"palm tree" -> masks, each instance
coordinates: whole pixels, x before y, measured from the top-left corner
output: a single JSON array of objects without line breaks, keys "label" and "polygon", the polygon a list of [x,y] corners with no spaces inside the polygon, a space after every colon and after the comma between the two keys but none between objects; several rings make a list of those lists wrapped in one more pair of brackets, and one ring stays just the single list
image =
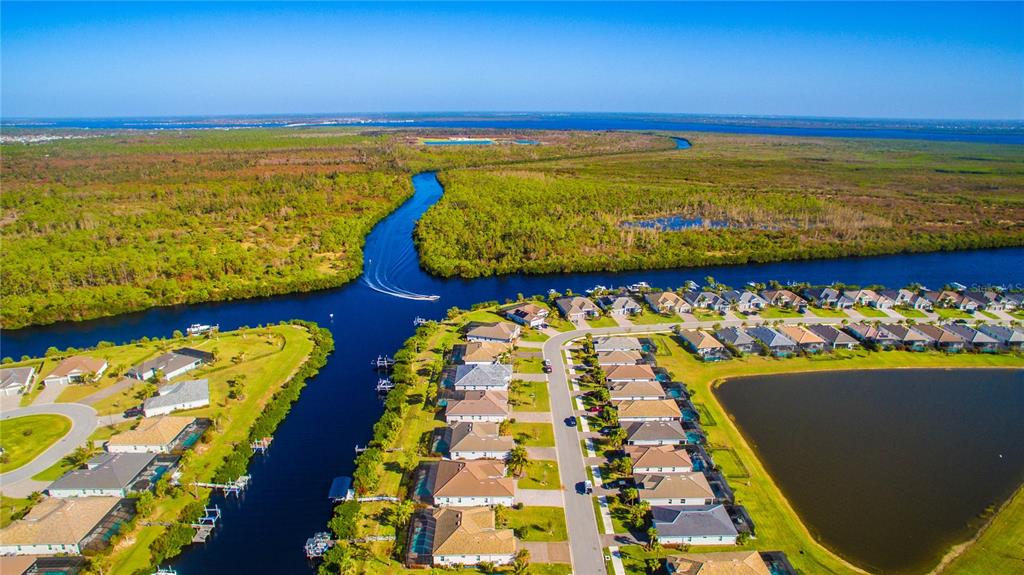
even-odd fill
[{"label": "palm tree", "polygon": [[511,573],[514,575],[526,575],[529,570],[530,555],[528,550],[524,549],[520,549],[516,554],[513,564]]},{"label": "palm tree", "polygon": [[521,475],[528,461],[526,449],[522,445],[517,445],[510,451],[507,463],[510,472],[517,477]]},{"label": "palm tree", "polygon": [[648,550],[653,551],[660,549],[661,545],[658,539],[658,535],[657,531],[654,527],[650,527],[647,531],[648,541]]},{"label": "palm tree", "polygon": [[633,487],[628,487],[622,490],[622,495],[627,503],[632,503],[638,500],[639,493],[637,489]]},{"label": "palm tree", "polygon": [[412,501],[408,500],[403,500],[396,505],[393,509],[393,514],[392,516],[394,528],[398,529],[407,524],[413,514],[414,508]]},{"label": "palm tree", "polygon": [[67,462],[76,468],[82,467],[95,455],[98,450],[94,447],[90,445],[86,445],[77,448],[70,454],[66,458]]}]

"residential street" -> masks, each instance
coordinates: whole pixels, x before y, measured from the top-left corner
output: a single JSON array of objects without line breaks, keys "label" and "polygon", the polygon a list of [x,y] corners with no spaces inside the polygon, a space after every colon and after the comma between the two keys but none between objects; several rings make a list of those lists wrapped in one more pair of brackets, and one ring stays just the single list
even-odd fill
[{"label": "residential street", "polygon": [[19,484],[53,465],[80,446],[85,445],[89,437],[97,427],[97,418],[95,410],[88,406],[72,403],[52,403],[7,410],[0,414],[0,419],[8,419],[21,416],[47,414],[63,415],[71,420],[72,428],[67,434],[30,462],[12,471],[0,475],[0,488],[6,496],[18,496]]}]

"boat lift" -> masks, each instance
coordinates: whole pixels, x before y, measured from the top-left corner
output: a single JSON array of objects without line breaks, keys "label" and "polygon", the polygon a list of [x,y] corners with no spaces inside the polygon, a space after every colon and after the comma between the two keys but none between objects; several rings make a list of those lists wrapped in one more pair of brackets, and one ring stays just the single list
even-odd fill
[{"label": "boat lift", "polygon": [[326,532],[318,532],[306,540],[304,547],[307,559],[311,560],[322,557],[335,543],[330,534]]},{"label": "boat lift", "polygon": [[381,371],[385,370],[389,370],[395,365],[395,360],[389,356],[383,355],[378,355],[376,359],[371,361],[371,365],[373,365],[377,370]]},{"label": "boat lift", "polygon": [[193,482],[191,485],[198,487],[205,487],[214,490],[218,490],[222,492],[226,498],[229,495],[239,496],[247,487],[251,480],[251,476],[247,475],[242,475],[233,481],[226,483]]},{"label": "boat lift", "polygon": [[265,454],[273,440],[273,437],[265,437],[258,440],[251,442],[251,448],[254,454],[256,453]]}]

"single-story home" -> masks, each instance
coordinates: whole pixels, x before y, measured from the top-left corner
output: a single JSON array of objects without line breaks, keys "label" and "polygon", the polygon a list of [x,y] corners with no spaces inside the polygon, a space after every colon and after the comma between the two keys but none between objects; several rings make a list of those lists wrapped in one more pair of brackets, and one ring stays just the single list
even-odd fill
[{"label": "single-story home", "polygon": [[836,308],[840,297],[842,294],[837,290],[831,287],[823,286],[825,287],[811,287],[805,288],[802,292],[803,296],[809,301],[818,307],[823,308]]},{"label": "single-story home", "polygon": [[113,435],[106,444],[107,451],[113,453],[170,453],[176,444],[184,440],[190,428],[196,419],[191,417],[161,415],[140,420],[136,428]]},{"label": "single-story home", "polygon": [[545,307],[529,302],[525,302],[504,310],[503,314],[512,321],[528,327],[536,328],[547,323],[547,319],[549,315],[549,310]]},{"label": "single-story home", "polygon": [[152,417],[169,414],[175,411],[194,409],[208,406],[210,402],[210,396],[209,383],[207,379],[188,380],[166,385],[157,390],[157,395],[144,400],[143,411],[145,417]]},{"label": "single-story home", "polygon": [[460,364],[449,370],[449,376],[446,380],[446,384],[456,390],[462,391],[479,390],[496,390],[507,391],[512,378],[513,370],[512,365],[500,364]]},{"label": "single-story home", "polygon": [[747,551],[689,554],[669,555],[665,560],[665,570],[668,575],[773,575],[758,551]]},{"label": "single-story home", "polygon": [[892,348],[899,344],[899,338],[884,325],[874,325],[863,323],[852,323],[845,326],[845,331],[857,339],[862,342],[870,342],[881,348]]},{"label": "single-story home", "polygon": [[482,459],[465,461],[442,460],[429,465],[427,484],[434,505],[439,506],[471,507],[476,506],[503,505],[511,507],[514,503],[516,486],[513,478],[507,477],[504,463],[492,460]]},{"label": "single-story home", "polygon": [[609,315],[614,316],[628,316],[638,314],[642,312],[642,306],[632,298],[622,295],[606,295],[601,297],[597,301],[598,305]]},{"label": "single-story home", "polygon": [[677,445],[687,443],[688,439],[679,420],[671,421],[657,421],[629,422],[622,426],[626,432],[626,444],[631,445],[645,446],[658,445]]},{"label": "single-story home", "polygon": [[20,367],[0,369],[0,394],[7,396],[19,395],[30,389],[35,376],[35,367]]},{"label": "single-story home", "polygon": [[909,306],[914,297],[917,295],[915,292],[905,288],[899,289],[887,289],[878,291],[879,295],[887,298],[891,300],[895,306]]},{"label": "single-story home", "polygon": [[610,400],[615,401],[638,400],[661,400],[667,397],[665,390],[659,383],[648,381],[633,381],[629,382],[621,382],[613,383],[608,385]]},{"label": "single-story home", "polygon": [[448,400],[445,409],[445,418],[447,423],[464,422],[486,422],[499,423],[509,418],[510,410],[508,404],[508,395],[506,391],[495,390],[481,391],[475,391],[457,392],[454,398]]},{"label": "single-story home", "polygon": [[634,337],[614,336],[607,336],[605,337],[599,337],[594,339],[594,351],[597,353],[613,351],[643,351],[643,346],[638,339]]},{"label": "single-story home", "polygon": [[567,296],[569,297],[558,298],[555,303],[562,315],[570,321],[577,322],[589,318],[597,318],[600,314],[600,310],[594,302],[587,298],[580,296]]},{"label": "single-story home", "polygon": [[479,323],[472,325],[466,330],[465,335],[466,339],[471,342],[493,342],[507,344],[513,343],[521,334],[521,326],[508,322],[495,322],[493,323]]},{"label": "single-story home", "polygon": [[624,447],[625,454],[629,457],[632,464],[633,474],[658,473],[686,473],[694,471],[692,461],[686,449],[675,445],[644,446],[636,445],[628,445]]},{"label": "single-story home", "polygon": [[454,345],[452,352],[452,362],[469,365],[480,364],[478,365],[499,363],[502,356],[510,351],[510,346],[506,344],[493,342],[469,342],[469,343]]},{"label": "single-story home", "polygon": [[514,439],[509,436],[499,436],[499,424],[487,422],[455,422],[448,426],[443,435],[443,440],[448,449],[449,455],[452,459],[470,460],[481,459],[490,459],[505,460],[515,445]]},{"label": "single-story home", "polygon": [[634,480],[640,500],[649,502],[652,506],[661,505],[709,505],[715,502],[715,495],[703,472],[691,472],[681,473],[634,473]]},{"label": "single-story home", "polygon": [[835,326],[826,324],[812,324],[807,326],[807,329],[819,336],[825,343],[825,348],[834,350],[839,349],[854,349],[858,344],[857,340],[850,335],[836,328]]},{"label": "single-story home", "polygon": [[690,329],[683,329],[678,332],[680,336],[684,341],[687,347],[705,361],[723,359],[727,357],[727,352],[724,344],[716,339],[708,333],[702,330]]},{"label": "single-story home", "polygon": [[906,304],[909,308],[921,311],[932,311],[934,306],[932,302],[926,297],[916,293]]},{"label": "single-story home", "polygon": [[729,303],[716,293],[707,291],[692,290],[687,292],[683,295],[684,300],[693,308],[700,309],[706,309],[721,313],[727,311],[729,307]]},{"label": "single-story home", "polygon": [[978,307],[978,302],[970,298],[966,298],[961,294],[956,291],[950,290],[944,290],[942,291],[930,291],[923,294],[935,307],[940,307],[958,309],[962,311],[975,311]]},{"label": "single-story home", "polygon": [[766,326],[755,326],[746,330],[750,335],[765,345],[768,349],[770,354],[776,356],[783,357],[794,354],[797,350],[797,346],[795,342],[785,335],[777,330]]},{"label": "single-story home", "polygon": [[430,511],[427,527],[424,531],[430,539],[429,544],[432,565],[442,567],[488,563],[495,565],[504,565],[512,563],[517,551],[516,539],[511,529],[495,529],[494,511],[486,507],[476,507],[461,509],[442,507]]},{"label": "single-story home", "polygon": [[104,535],[109,527],[105,525],[107,519],[118,509],[121,497],[100,497],[62,498],[50,497],[43,499],[33,506],[26,516],[0,530],[0,555],[50,555],[61,554],[80,555],[89,542]]},{"label": "single-story home", "polygon": [[652,506],[651,511],[654,526],[660,543],[664,545],[728,545],[736,543],[738,533],[728,513],[722,504],[699,506]]},{"label": "single-story home", "polygon": [[762,291],[760,295],[771,305],[776,307],[801,309],[807,307],[807,301],[803,298],[788,289],[768,289]]},{"label": "single-story home", "polygon": [[965,309],[969,309],[973,308],[974,310],[983,309],[990,309],[989,305],[990,302],[984,291],[964,291],[961,295],[963,299],[960,306],[965,306]]},{"label": "single-story home", "polygon": [[624,365],[634,365],[639,364],[643,359],[642,352],[630,350],[631,351],[605,351],[597,353],[598,363],[601,367]]},{"label": "single-story home", "polygon": [[810,353],[815,353],[823,351],[825,347],[825,342],[823,338],[801,326],[791,325],[784,325],[779,327],[779,331],[796,343],[799,348],[805,352]]},{"label": "single-story home", "polygon": [[169,380],[202,366],[213,362],[214,354],[191,348],[182,348],[163,354],[128,370],[126,376],[140,380],[149,380],[159,372],[163,374],[164,379]]},{"label": "single-story home", "polygon": [[642,364],[634,365],[617,365],[608,367],[605,372],[607,382],[612,383],[642,381],[657,382],[657,376],[650,365]]},{"label": "single-story home", "polygon": [[913,329],[931,338],[937,348],[943,351],[954,353],[962,351],[966,344],[964,338],[957,334],[937,326],[929,324],[915,324]]},{"label": "single-story home", "polygon": [[733,290],[728,290],[721,293],[721,297],[729,307],[734,307],[738,312],[745,313],[756,313],[768,306],[768,301],[756,293],[746,290],[741,291]]},{"label": "single-story home", "polygon": [[657,313],[666,314],[685,313],[691,311],[692,307],[680,296],[674,292],[666,291],[660,292],[647,292],[644,297],[651,309]]},{"label": "single-story home", "polygon": [[74,356],[61,361],[44,379],[45,385],[63,385],[95,380],[103,374],[108,367],[108,363],[104,359],[85,356]]},{"label": "single-story home", "polygon": [[859,290],[848,290],[844,291],[844,295],[855,303],[855,305],[868,306],[880,309],[891,309],[897,303],[891,298],[883,295],[871,289],[861,289]]},{"label": "single-story home", "polygon": [[[156,457],[153,453],[102,453],[91,459],[84,468],[70,471],[49,485],[46,490],[49,496],[62,498],[100,496],[125,497],[131,492],[139,490],[133,488]],[[150,486],[147,481],[145,488]]]},{"label": "single-story home", "polygon": [[900,324],[889,324],[886,327],[889,332],[893,334],[904,348],[915,351],[921,351],[931,347],[934,343],[934,339],[908,326]]},{"label": "single-story home", "polygon": [[1024,346],[1024,329],[1007,327],[1008,326],[982,324],[978,328],[978,330],[995,339],[1006,349],[1015,350],[1021,350]]},{"label": "single-story home", "polygon": [[983,332],[963,324],[952,323],[944,326],[944,329],[958,335],[963,338],[965,342],[975,350],[983,352],[993,352],[998,350],[1000,343],[997,339]]},{"label": "single-story home", "polygon": [[733,347],[740,352],[745,354],[750,353],[757,353],[760,348],[756,340],[740,327],[725,327],[714,332],[714,337],[725,345]]},{"label": "single-story home", "polygon": [[618,413],[619,422],[666,421],[679,420],[682,416],[681,410],[673,399],[661,399],[659,400],[626,400],[614,403]]}]

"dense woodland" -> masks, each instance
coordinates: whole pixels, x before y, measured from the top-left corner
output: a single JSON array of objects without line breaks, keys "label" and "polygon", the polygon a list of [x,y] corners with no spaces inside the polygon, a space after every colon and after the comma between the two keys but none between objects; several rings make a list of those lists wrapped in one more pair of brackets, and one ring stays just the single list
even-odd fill
[{"label": "dense woodland", "polygon": [[363,240],[374,225],[412,193],[410,174],[426,168],[448,168],[670,147],[670,139],[634,134],[530,134],[545,143],[539,146],[517,145],[430,147],[419,144],[420,133],[382,131],[367,133],[338,129],[279,129],[115,134],[37,144],[4,144],[2,148],[0,213],[2,326],[6,328],[111,315],[161,305],[250,297],[339,286],[361,273]]},{"label": "dense woodland", "polygon": [[[424,267],[437,275],[470,277],[504,273],[641,269],[1001,246],[1024,245],[1024,157],[1017,146],[896,141],[781,138],[706,134],[692,137],[693,149],[446,171],[441,174],[446,196],[423,216],[415,234]],[[631,227],[625,223],[662,216],[728,221],[728,228],[672,231]]]}]

